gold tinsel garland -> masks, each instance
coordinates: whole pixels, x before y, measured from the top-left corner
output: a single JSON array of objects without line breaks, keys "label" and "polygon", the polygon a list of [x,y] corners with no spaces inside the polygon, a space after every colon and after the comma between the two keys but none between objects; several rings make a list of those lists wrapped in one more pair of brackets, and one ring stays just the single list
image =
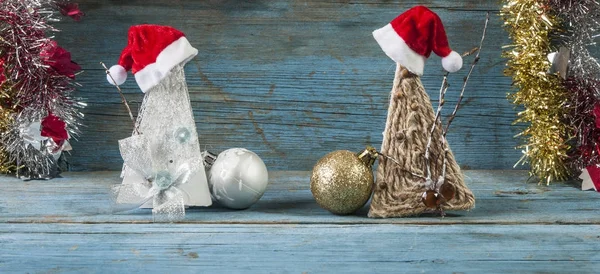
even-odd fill
[{"label": "gold tinsel garland", "polygon": [[567,125],[561,121],[566,112],[567,93],[557,76],[548,73],[551,65],[546,56],[552,51],[551,46],[550,35],[557,30],[559,22],[557,18],[550,13],[547,1],[531,0],[512,0],[505,1],[501,13],[505,27],[513,41],[512,45],[506,46],[503,55],[508,59],[507,68],[505,74],[513,77],[513,85],[516,91],[508,96],[515,105],[522,105],[525,109],[518,113],[518,117],[515,123],[526,123],[527,127],[517,135],[524,138],[525,142],[522,146],[524,154],[519,163],[529,162],[531,175],[539,178],[541,182],[548,184],[552,181],[565,180],[569,178],[569,170],[566,165],[568,145],[566,142],[568,130]]},{"label": "gold tinsel garland", "polygon": [[[13,114],[15,111],[15,107],[14,103],[12,99],[16,97],[16,90],[14,90],[10,84],[6,82],[0,84],[0,134],[5,133],[12,121]],[[14,170],[15,166],[9,159],[8,153],[5,151],[4,146],[0,144],[0,173],[8,173]]]}]

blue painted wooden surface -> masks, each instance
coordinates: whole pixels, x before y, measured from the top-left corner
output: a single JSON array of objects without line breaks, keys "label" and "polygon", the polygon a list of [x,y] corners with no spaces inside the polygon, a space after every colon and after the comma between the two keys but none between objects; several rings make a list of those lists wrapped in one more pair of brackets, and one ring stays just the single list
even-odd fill
[{"label": "blue painted wooden surface", "polygon": [[[315,202],[309,189],[309,172],[276,171],[270,173],[270,183],[265,194],[258,203],[249,210],[233,211],[216,206],[207,208],[190,208],[184,222],[202,224],[208,223],[255,224],[268,223],[305,224],[309,223],[364,224],[374,223],[415,224],[429,223],[452,224],[458,223],[479,224],[510,224],[514,223],[529,224],[552,224],[556,223],[579,224],[600,224],[600,215],[594,213],[597,209],[600,202],[600,195],[592,192],[582,192],[568,184],[560,184],[545,186],[525,183],[528,178],[525,171],[467,171],[465,175],[467,183],[476,196],[476,208],[471,211],[452,212],[452,218],[416,218],[372,219],[366,218],[367,207],[352,216],[336,216],[320,208]],[[150,211],[141,209],[129,214],[110,215],[110,186],[121,182],[118,172],[104,172],[80,173],[64,173],[63,178],[47,181],[36,181],[22,182],[18,179],[10,177],[0,177],[0,222],[37,223],[43,222],[80,223],[146,223],[152,221]]]},{"label": "blue painted wooden surface", "polygon": [[[441,273],[598,273],[600,254],[599,225],[532,225],[524,227],[516,225],[496,226],[487,225],[473,226],[363,225],[336,225],[320,224],[307,226],[283,225],[237,225],[232,227],[227,225],[136,225],[135,230],[127,226],[111,224],[61,225],[33,224],[0,224],[0,240],[5,255],[0,258],[0,271],[20,273]],[[5,231],[21,231],[6,237]]]},{"label": "blue painted wooden surface", "polygon": [[[127,29],[132,24],[149,23],[171,25],[185,32],[193,45],[199,49],[200,55],[185,68],[198,130],[203,146],[218,152],[231,147],[246,147],[260,154],[271,170],[310,170],[316,161],[326,153],[339,149],[359,150],[368,144],[380,146],[395,65],[380,49],[370,34],[373,30],[384,25],[400,13],[416,4],[425,4],[438,13],[444,21],[451,44],[456,51],[464,52],[478,45],[486,11],[492,11],[492,17],[480,64],[471,78],[464,105],[449,134],[449,141],[459,163],[466,169],[509,169],[520,156],[514,136],[518,130],[511,126],[516,112],[505,98],[510,88],[510,79],[503,76],[504,61],[500,56],[502,45],[509,43],[498,16],[499,1],[304,1],[282,0],[245,1],[227,0],[191,1],[138,0],[134,1],[80,0],[80,7],[87,14],[81,23],[64,20],[56,26],[64,31],[56,35],[60,44],[71,51],[74,59],[86,70],[78,79],[83,86],[79,95],[86,98],[89,106],[85,111],[87,124],[69,159],[74,170],[119,170],[122,162],[116,141],[131,134],[130,122],[115,89],[107,84],[99,62],[114,64],[126,42]],[[426,89],[432,93],[436,93],[441,83],[442,69],[439,57],[433,55],[427,62],[423,79]],[[133,107],[139,106],[142,95],[131,76],[123,88]],[[451,76],[450,102],[455,101],[465,71]]]},{"label": "blue painted wooden surface", "polygon": [[118,181],[118,172],[67,173],[60,179],[24,182],[11,177],[0,177],[0,273],[241,273],[494,273],[597,273],[600,266],[600,217],[597,213],[600,200],[598,193],[580,191],[577,185],[561,184],[546,186],[525,183],[527,176],[525,171],[466,171],[467,182],[477,197],[477,207],[469,212],[449,212],[448,217],[427,216],[393,219],[366,219],[366,208],[352,216],[335,216],[318,207],[309,190],[309,172],[278,172],[270,173],[270,184],[264,196],[257,204],[246,210],[236,211],[217,207],[188,209],[185,221],[171,224],[151,224],[150,210],[139,210],[126,214],[110,215],[105,212],[109,205],[108,187]]}]

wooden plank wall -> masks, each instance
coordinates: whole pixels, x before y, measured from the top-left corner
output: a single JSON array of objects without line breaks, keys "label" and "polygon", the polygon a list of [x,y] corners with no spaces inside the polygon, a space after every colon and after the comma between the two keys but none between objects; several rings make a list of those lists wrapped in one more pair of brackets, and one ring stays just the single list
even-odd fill
[{"label": "wooden plank wall", "polygon": [[[131,135],[131,123],[115,89],[107,83],[99,61],[114,65],[125,44],[129,26],[144,23],[171,25],[183,31],[200,53],[185,69],[197,126],[203,146],[217,152],[232,147],[245,147],[259,153],[271,170],[310,170],[316,161],[328,152],[340,149],[359,150],[368,144],[380,146],[386,117],[388,98],[394,74],[394,64],[380,49],[370,34],[373,30],[384,25],[400,13],[414,5],[423,4],[437,12],[444,21],[452,48],[461,53],[478,45],[486,11],[493,11],[488,36],[480,63],[475,71],[466,94],[466,101],[449,134],[449,141],[461,166],[466,169],[509,169],[521,155],[515,148],[517,128],[510,126],[517,112],[505,98],[510,86],[510,79],[503,76],[504,61],[500,56],[501,46],[509,42],[497,13],[500,6],[497,0],[425,1],[313,1],[267,0],[246,1],[224,0],[186,1],[182,0],[78,0],[86,15],[80,23],[64,20],[56,25],[64,31],[56,35],[59,43],[72,52],[74,59],[86,70],[77,78],[82,86],[79,95],[87,100],[85,127],[69,159],[73,170],[89,170],[120,169],[122,161],[118,149],[117,140]],[[427,90],[435,97],[441,82],[442,69],[439,57],[433,55],[427,62],[423,81]],[[140,104],[143,95],[131,76],[122,88],[134,108]],[[455,101],[465,70],[452,76],[448,106]]]}]

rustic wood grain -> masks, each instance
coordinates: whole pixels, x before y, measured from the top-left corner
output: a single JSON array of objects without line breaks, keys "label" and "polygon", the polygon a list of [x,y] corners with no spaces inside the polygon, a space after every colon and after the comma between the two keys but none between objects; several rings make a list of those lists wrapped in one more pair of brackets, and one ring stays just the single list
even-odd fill
[{"label": "rustic wood grain", "polygon": [[476,226],[462,225],[443,226],[351,225],[268,225],[264,226],[246,225],[135,225],[89,224],[68,225],[62,224],[0,224],[0,242],[2,246],[0,269],[3,273],[268,273],[563,273],[596,273],[599,266],[600,240],[598,236],[599,225],[533,225],[525,227],[516,225],[497,226],[485,225]]},{"label": "rustic wood grain", "polygon": [[[217,206],[205,208],[191,208],[186,211],[186,219],[181,223],[204,224],[210,223],[225,224],[317,224],[321,223],[334,224],[517,224],[591,224],[600,225],[600,215],[596,214],[600,197],[596,192],[584,192],[569,184],[558,184],[547,186],[525,183],[528,178],[525,171],[466,171],[465,176],[467,184],[477,198],[475,210],[450,212],[447,218],[441,218],[433,216],[425,217],[378,219],[367,218],[368,204],[355,215],[345,216],[333,215],[316,204],[309,189],[310,183],[310,172],[275,171],[270,173],[270,183],[265,194],[258,203],[246,210],[230,210]],[[152,217],[149,209],[143,209],[117,214],[110,214],[110,199],[109,190],[111,185],[120,183],[119,172],[104,172],[80,173],[65,173],[64,177],[47,181],[34,181],[24,182],[12,177],[0,177],[0,223],[152,223]]]},{"label": "rustic wood grain", "polygon": [[452,212],[445,218],[433,216],[392,219],[367,219],[365,210],[350,216],[335,216],[318,207],[309,193],[309,172],[272,172],[270,184],[264,197],[254,206],[246,210],[232,210],[216,207],[188,210],[185,222],[169,224],[152,224],[149,210],[139,210],[125,214],[113,215],[102,213],[109,203],[107,189],[110,184],[119,182],[117,172],[66,173],[64,178],[24,182],[11,177],[0,176],[0,273],[298,273],[524,273],[596,273],[600,263],[600,217],[596,214],[600,195],[594,192],[584,192],[568,184],[545,186],[524,183],[527,177],[524,171],[466,171],[467,181],[477,197],[477,207],[470,212]]},{"label": "rustic wood grain", "polygon": [[[62,46],[72,51],[73,57],[86,70],[77,79],[83,86],[78,94],[90,104],[86,111],[85,127],[69,159],[74,170],[118,170],[122,162],[118,151],[117,140],[128,136],[131,132],[130,121],[115,89],[107,84],[99,62],[114,64],[126,42],[127,30],[130,25],[144,23],[172,25],[185,32],[193,45],[199,49],[200,55],[185,68],[198,130],[203,146],[218,152],[230,147],[246,147],[260,154],[271,170],[309,170],[320,157],[331,151],[339,149],[359,150],[368,144],[380,146],[384,127],[388,96],[393,80],[394,64],[380,49],[370,34],[373,30],[384,25],[400,13],[416,4],[425,4],[438,13],[444,21],[452,47],[461,53],[478,45],[486,10],[494,12],[480,62],[471,79],[464,106],[449,134],[449,142],[461,166],[466,169],[510,169],[521,153],[513,148],[519,143],[513,137],[518,130],[511,125],[516,111],[505,98],[510,88],[510,79],[503,76],[504,61],[500,56],[501,46],[509,42],[496,13],[499,7],[498,1],[293,1],[289,0],[257,1],[157,1],[138,1],[80,0],[80,7],[87,14],[80,23],[64,20],[56,25],[64,31],[56,36]],[[439,57],[433,55],[427,63],[423,81],[429,93],[436,93],[441,83],[442,68]],[[142,95],[131,74],[123,88],[133,107],[139,106]],[[449,104],[456,99],[464,71],[451,76]]]}]

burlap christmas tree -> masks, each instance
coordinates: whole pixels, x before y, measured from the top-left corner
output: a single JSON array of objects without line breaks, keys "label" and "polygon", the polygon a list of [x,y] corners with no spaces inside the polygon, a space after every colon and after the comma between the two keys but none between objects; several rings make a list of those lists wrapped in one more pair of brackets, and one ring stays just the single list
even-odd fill
[{"label": "burlap christmas tree", "polygon": [[381,153],[393,159],[382,157],[377,171],[376,184],[368,217],[397,217],[414,215],[427,211],[460,210],[471,209],[474,205],[474,195],[465,185],[463,176],[445,140],[440,121],[435,115],[428,96],[420,80],[426,59],[432,51],[442,57],[442,66],[449,72],[457,72],[462,66],[462,57],[450,49],[442,22],[434,12],[423,6],[417,6],[405,12],[383,27],[373,32],[373,36],[386,54],[398,64],[391,93],[387,119]]},{"label": "burlap christmas tree", "polygon": [[[386,155],[394,158],[397,162],[381,157],[377,172],[376,183],[368,217],[399,217],[419,214],[428,210],[422,199],[424,193],[428,190],[422,177],[426,175],[425,157],[424,156],[430,132],[435,116],[430,100],[418,76],[410,72],[398,63],[391,94],[387,120],[381,152]],[[464,210],[472,208],[475,200],[471,191],[466,187],[462,173],[447,144],[443,144],[441,138],[433,138],[430,148],[431,162],[430,160],[431,177],[435,179],[441,175],[445,148],[448,148],[447,157],[445,182],[455,186],[455,197],[441,206],[445,210]],[[434,131],[433,136],[441,136],[441,124]]]}]

